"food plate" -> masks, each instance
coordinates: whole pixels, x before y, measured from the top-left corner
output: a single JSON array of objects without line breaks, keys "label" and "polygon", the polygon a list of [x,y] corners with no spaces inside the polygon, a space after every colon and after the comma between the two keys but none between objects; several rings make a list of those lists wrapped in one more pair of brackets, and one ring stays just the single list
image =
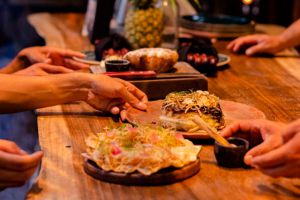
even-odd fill
[{"label": "food plate", "polygon": [[223,54],[218,54],[218,60],[219,60],[217,64],[217,67],[221,67],[228,64],[231,60],[230,56]]},{"label": "food plate", "polygon": [[196,161],[187,165],[182,168],[177,168],[171,167],[163,169],[151,175],[144,175],[137,172],[128,174],[109,171],[109,172],[105,171],[100,168],[92,161],[86,159],[84,163],[84,169],[86,173],[96,179],[103,181],[108,182],[125,185],[139,185],[143,186],[150,185],[164,185],[173,183],[181,181],[186,179],[196,174],[200,171],[200,161],[199,157]]},{"label": "food plate", "polygon": [[[75,57],[72,58],[78,62],[79,62],[91,65],[95,68],[95,67],[100,66],[101,66],[101,73],[104,72],[102,68],[104,68],[104,63],[99,61],[95,60],[95,53],[91,51],[85,51],[84,54],[86,54],[86,58],[83,59]],[[222,54],[218,54],[219,62],[218,60],[217,67],[221,67],[227,64],[231,61],[231,59],[228,55]],[[96,68],[95,70],[97,70]]]},{"label": "food plate", "polygon": [[[239,120],[258,119],[264,119],[266,118],[264,113],[256,108],[248,105],[232,101],[220,100],[220,104],[224,115],[226,125],[232,124],[231,123]],[[128,122],[135,124],[158,124],[163,100],[159,100],[157,101],[153,101],[148,103],[148,107],[147,112],[142,111],[132,108],[128,109],[127,114],[127,118]],[[209,139],[209,136],[203,131],[199,132],[192,133],[184,132],[179,132],[187,139]]]}]

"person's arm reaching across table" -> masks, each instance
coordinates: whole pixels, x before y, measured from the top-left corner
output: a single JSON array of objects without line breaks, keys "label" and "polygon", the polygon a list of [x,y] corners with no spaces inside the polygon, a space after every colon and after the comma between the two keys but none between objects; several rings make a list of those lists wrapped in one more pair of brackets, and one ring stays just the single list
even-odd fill
[{"label": "person's arm reaching across table", "polygon": [[245,136],[245,132],[248,140],[262,136],[262,143],[251,149],[245,156],[245,163],[259,169],[264,173],[271,176],[278,177],[282,176],[285,177],[300,177],[300,119],[287,125],[281,123],[264,120],[260,120],[244,121],[237,122],[229,126],[222,131],[222,135],[225,137],[241,134]]},{"label": "person's arm reaching across table", "polygon": [[95,75],[84,73],[71,73],[67,74],[42,76],[36,76],[32,77],[16,75],[0,75],[0,113],[6,113],[15,112],[37,108],[50,106],[80,100],[85,101],[95,108],[102,111],[111,112],[114,114],[118,114],[126,103],[134,107],[142,110],[146,109],[147,96],[141,91],[133,85],[128,82],[118,79],[111,78],[103,75]]},{"label": "person's arm reaching across table", "polygon": [[73,72],[77,70],[88,69],[89,67],[88,65],[78,62],[71,58],[74,57],[84,58],[85,56],[84,54],[75,51],[45,46],[46,47],[32,47],[24,49],[18,53],[18,55],[8,65],[1,69],[0,68],[0,73],[10,74],[15,73],[26,75],[44,75],[51,74],[66,73]]},{"label": "person's arm reaching across table", "polygon": [[294,47],[298,45],[300,45],[300,19],[295,22],[289,27],[281,34],[276,36],[272,36],[264,34],[257,34],[240,37],[234,40],[228,44],[227,48],[234,52],[238,52],[242,49],[247,48],[245,52],[246,55],[251,56],[255,55],[256,54],[274,54],[279,52],[285,49],[286,48]]}]

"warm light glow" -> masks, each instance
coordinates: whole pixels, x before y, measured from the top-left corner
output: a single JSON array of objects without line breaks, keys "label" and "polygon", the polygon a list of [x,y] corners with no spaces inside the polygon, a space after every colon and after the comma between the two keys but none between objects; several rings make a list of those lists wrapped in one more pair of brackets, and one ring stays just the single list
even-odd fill
[{"label": "warm light glow", "polygon": [[242,0],[243,3],[247,5],[249,5],[253,3],[253,0]]}]

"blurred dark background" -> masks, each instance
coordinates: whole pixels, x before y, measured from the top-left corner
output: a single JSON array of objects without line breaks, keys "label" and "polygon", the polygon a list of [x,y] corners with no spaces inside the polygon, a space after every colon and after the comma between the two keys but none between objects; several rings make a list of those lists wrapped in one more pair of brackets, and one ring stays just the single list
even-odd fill
[{"label": "blurred dark background", "polygon": [[[0,66],[6,63],[15,52],[24,47],[36,45],[43,45],[43,41],[37,35],[30,25],[28,24],[26,16],[31,13],[38,12],[79,12],[84,13],[86,10],[87,0],[0,0],[0,58],[2,57],[2,61],[0,60]],[[282,1],[270,0],[252,0],[252,4],[249,6],[245,5],[242,0],[200,0],[203,12],[208,13],[220,13],[232,15],[250,17],[260,23],[269,23],[287,26],[300,17],[300,0],[286,0]]]}]

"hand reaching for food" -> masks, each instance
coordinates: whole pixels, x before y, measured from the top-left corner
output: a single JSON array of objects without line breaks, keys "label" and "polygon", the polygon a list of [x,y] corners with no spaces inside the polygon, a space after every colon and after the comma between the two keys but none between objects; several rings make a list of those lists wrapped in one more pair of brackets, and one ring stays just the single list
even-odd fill
[{"label": "hand reaching for food", "polygon": [[271,36],[263,34],[257,34],[253,35],[250,35],[238,38],[234,40],[230,43],[228,44],[227,49],[228,49],[236,53],[245,50],[245,54],[249,56],[252,56],[258,54],[274,54],[284,49],[284,42],[280,36]]},{"label": "hand reaching for food", "polygon": [[42,158],[43,154],[42,152],[36,152],[30,155],[26,153],[26,152],[22,150],[13,142],[5,140],[0,140],[0,163],[1,167],[0,172],[1,176],[0,177],[0,190],[9,187],[15,187],[23,185],[32,175],[34,173]]},{"label": "hand reaching for food", "polygon": [[252,120],[250,121],[241,121],[233,124],[229,126],[222,131],[222,135],[225,137],[246,133],[251,136],[250,138],[262,136],[263,142],[249,151],[245,156],[245,163],[250,165],[260,170],[264,173],[268,175],[276,177],[280,176],[289,177],[300,177],[299,171],[300,163],[300,119],[288,125],[280,123],[263,120]]},{"label": "hand reaching for food", "polygon": [[257,54],[274,54],[286,48],[294,47],[300,44],[300,20],[297,20],[282,33],[279,35],[275,36],[271,36],[263,34],[258,34],[246,36],[238,38],[230,43],[227,47],[229,49],[233,51],[234,52],[238,52],[246,48],[246,52],[245,50],[246,55],[251,56]]},{"label": "hand reaching for food", "polygon": [[[132,84],[124,80],[111,78],[107,76],[101,75],[96,76],[92,75],[91,78],[92,78],[91,89],[89,90],[87,102],[88,103],[95,108],[102,111],[110,112],[113,114],[118,114],[130,105],[138,109],[142,110],[146,110],[147,108],[146,104],[148,100],[146,95]],[[124,111],[122,115],[124,117]]]},{"label": "hand reaching for food", "polygon": [[89,67],[89,66],[83,63],[78,62],[72,59],[72,57],[84,58],[86,56],[85,55],[79,52],[74,51],[70,50],[51,47],[44,46],[46,47],[33,47],[24,49],[19,53],[17,57],[18,57],[26,63],[27,67],[34,64],[39,63],[43,63],[55,65],[59,66],[63,66],[70,69],[75,70],[85,69]]}]

